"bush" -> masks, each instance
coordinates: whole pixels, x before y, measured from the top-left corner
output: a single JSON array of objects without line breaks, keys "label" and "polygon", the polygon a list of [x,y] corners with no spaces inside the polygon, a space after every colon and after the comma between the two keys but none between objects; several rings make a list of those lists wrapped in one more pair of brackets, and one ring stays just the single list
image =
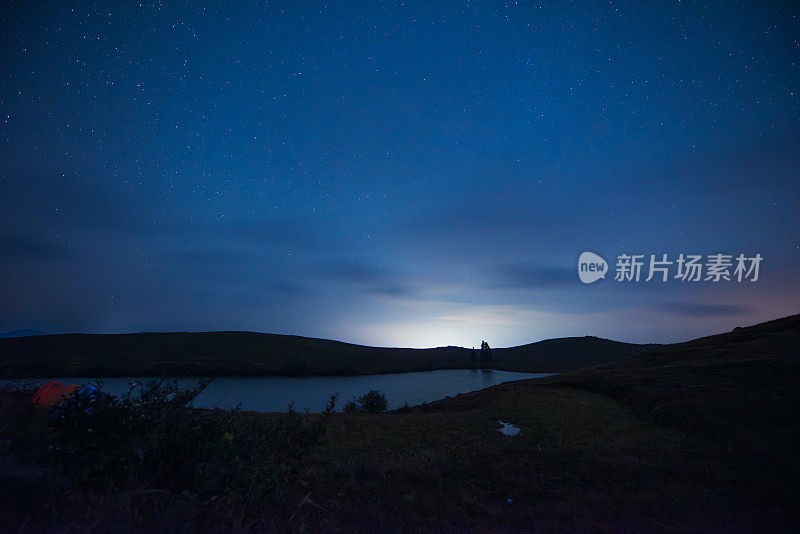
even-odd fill
[{"label": "bush", "polygon": [[9,381],[0,386],[0,440],[12,440],[18,436],[22,430],[28,430],[22,428],[24,423],[32,421],[36,415],[31,399],[34,389],[34,382],[26,382]]},{"label": "bush", "polygon": [[388,402],[384,394],[377,390],[371,390],[361,396],[353,399],[347,402],[342,409],[346,412],[384,413],[388,410]]},{"label": "bush", "polygon": [[393,409],[394,413],[408,413],[412,411],[412,407],[409,405],[408,401],[404,401],[403,406],[402,404],[399,408]]},{"label": "bush", "polygon": [[253,416],[237,411],[195,409],[191,404],[209,383],[200,383],[196,388],[180,389],[175,381],[161,380],[131,387],[129,392],[119,397],[106,394],[99,388],[83,387],[62,404],[52,408],[43,428],[38,431],[40,446],[35,450],[39,461],[49,463],[79,486],[87,488],[120,487],[142,488],[207,495],[229,495],[251,500],[278,497],[298,478],[305,459],[324,433],[336,399],[331,399],[325,412],[320,415],[299,414],[290,406],[287,414],[273,416]]}]

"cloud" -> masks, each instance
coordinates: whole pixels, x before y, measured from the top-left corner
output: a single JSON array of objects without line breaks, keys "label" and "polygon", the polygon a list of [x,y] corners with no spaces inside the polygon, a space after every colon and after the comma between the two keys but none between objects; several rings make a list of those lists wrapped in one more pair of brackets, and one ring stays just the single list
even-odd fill
[{"label": "cloud", "polygon": [[254,245],[278,245],[298,250],[312,248],[317,245],[321,237],[318,231],[318,225],[306,219],[296,216],[275,216],[269,215],[250,218],[239,218],[213,222],[203,229],[204,232],[212,235],[216,234],[232,240],[243,241],[248,241]]},{"label": "cloud", "polygon": [[752,311],[752,307],[740,305],[714,304],[708,304],[683,301],[673,301],[657,304],[658,308],[668,312],[691,317],[708,317],[727,316],[744,314]]},{"label": "cloud", "polygon": [[357,260],[336,258],[318,262],[312,269],[314,277],[320,277],[354,286],[364,293],[391,296],[410,296],[416,293],[414,289],[410,284],[406,283],[394,272],[380,265],[376,265]]},{"label": "cloud", "polygon": [[318,263],[315,269],[318,273],[328,277],[342,280],[359,282],[368,281],[372,282],[385,280],[389,278],[385,270],[380,267],[368,264],[357,260],[337,259],[329,259]]},{"label": "cloud", "polygon": [[38,233],[44,233],[56,228],[60,234],[100,229],[114,232],[155,231],[153,217],[149,216],[147,208],[131,190],[112,180],[102,179],[102,175],[91,170],[83,170],[79,173],[63,176],[61,172],[36,170],[12,172],[2,184],[0,191],[0,222],[18,227],[23,224],[29,229]]},{"label": "cloud", "polygon": [[474,305],[456,304],[448,313],[435,317],[436,320],[452,322],[464,324],[484,326],[494,326],[498,325],[511,326],[529,325],[550,315],[548,313],[512,305]]},{"label": "cloud", "polygon": [[533,288],[546,288],[576,285],[576,275],[574,269],[558,266],[527,264],[519,263],[515,264],[506,264],[495,267],[493,275],[495,282],[489,287],[496,288],[508,288],[512,289]]},{"label": "cloud", "polygon": [[24,259],[51,260],[63,257],[67,249],[62,245],[45,238],[39,236],[19,235],[10,235],[0,237],[0,250],[2,250],[4,259]]},{"label": "cloud", "polygon": [[255,254],[237,250],[215,249],[205,249],[199,248],[180,252],[177,256],[182,263],[195,266],[205,266],[214,267],[227,266],[246,263],[251,261],[256,257]]},{"label": "cloud", "polygon": [[310,291],[308,288],[300,284],[279,280],[277,280],[270,283],[269,286],[274,292],[290,297],[295,297],[306,294]]}]

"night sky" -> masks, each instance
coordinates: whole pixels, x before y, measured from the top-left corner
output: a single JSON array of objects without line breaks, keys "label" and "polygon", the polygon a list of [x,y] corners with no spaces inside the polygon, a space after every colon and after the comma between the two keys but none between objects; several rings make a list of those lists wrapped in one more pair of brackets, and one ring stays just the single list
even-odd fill
[{"label": "night sky", "polygon": [[[255,330],[392,346],[515,345],[552,337],[589,334],[636,342],[678,341],[800,312],[800,6],[787,2],[471,2],[224,3],[93,4],[60,2],[4,2],[2,16],[0,199],[0,331],[25,328],[54,332]],[[578,281],[577,260],[582,251],[595,251],[613,265],[620,254],[762,254],[757,282],[616,282],[612,275],[589,286]]]}]

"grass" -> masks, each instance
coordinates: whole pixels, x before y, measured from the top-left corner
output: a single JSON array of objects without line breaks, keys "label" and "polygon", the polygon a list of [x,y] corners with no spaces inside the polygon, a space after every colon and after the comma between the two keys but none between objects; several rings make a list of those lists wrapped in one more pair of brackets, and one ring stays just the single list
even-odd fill
[{"label": "grass", "polygon": [[[473,531],[528,530],[554,531],[565,528],[580,531],[639,530],[662,531],[726,530],[757,520],[773,525],[791,525],[792,518],[768,502],[752,502],[737,486],[754,473],[737,471],[726,459],[715,441],[647,421],[616,400],[585,391],[539,387],[522,380],[399,414],[333,414],[326,432],[280,498],[243,513],[244,504],[235,492],[214,500],[191,493],[186,495],[178,487],[157,491],[144,487],[101,492],[102,509],[91,505],[96,495],[70,488],[67,504],[44,500],[57,510],[49,520],[56,524],[68,518],[83,528],[98,521],[106,530],[155,521],[202,530],[204,526],[251,529],[350,531],[355,529],[397,531],[469,530]],[[513,439],[496,431],[498,419],[510,421],[522,429]],[[260,422],[275,416],[240,414],[242,418]]]},{"label": "grass", "polygon": [[[679,525],[688,520],[662,508],[664,493],[683,501],[685,439],[681,433],[642,422],[614,401],[590,393],[532,388],[522,383],[495,388],[488,404],[479,396],[462,396],[453,402],[431,405],[426,412],[380,416],[335,417],[323,445],[314,457],[320,496],[330,495],[326,488],[339,487],[334,499],[319,498],[324,507],[337,509],[344,522],[324,525],[335,529],[358,517],[388,528],[397,523],[412,531],[421,525],[470,529],[527,529],[537,525],[550,528],[570,524],[587,528],[595,522],[606,526],[630,524]],[[510,438],[496,431],[499,419],[510,421],[522,429],[518,437]],[[315,518],[321,522],[330,520],[320,512]]]}]

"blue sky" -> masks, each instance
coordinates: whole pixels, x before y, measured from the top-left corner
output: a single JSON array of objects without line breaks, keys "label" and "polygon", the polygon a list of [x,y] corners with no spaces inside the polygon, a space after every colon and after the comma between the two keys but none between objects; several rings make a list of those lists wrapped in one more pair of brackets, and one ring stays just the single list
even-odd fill
[{"label": "blue sky", "polygon": [[[498,3],[494,2],[256,3],[224,8],[201,2],[111,4],[55,2],[8,5],[2,20],[0,198],[0,329],[34,328],[52,332],[115,332],[231,329],[287,333],[381,345],[514,345],[551,337],[590,334],[632,341],[678,341],[800,311],[800,164],[798,7],[787,2],[661,2]],[[756,283],[618,283],[609,278],[586,286],[577,277],[577,257],[589,249],[613,263],[619,254],[760,254],[765,257]]]}]

